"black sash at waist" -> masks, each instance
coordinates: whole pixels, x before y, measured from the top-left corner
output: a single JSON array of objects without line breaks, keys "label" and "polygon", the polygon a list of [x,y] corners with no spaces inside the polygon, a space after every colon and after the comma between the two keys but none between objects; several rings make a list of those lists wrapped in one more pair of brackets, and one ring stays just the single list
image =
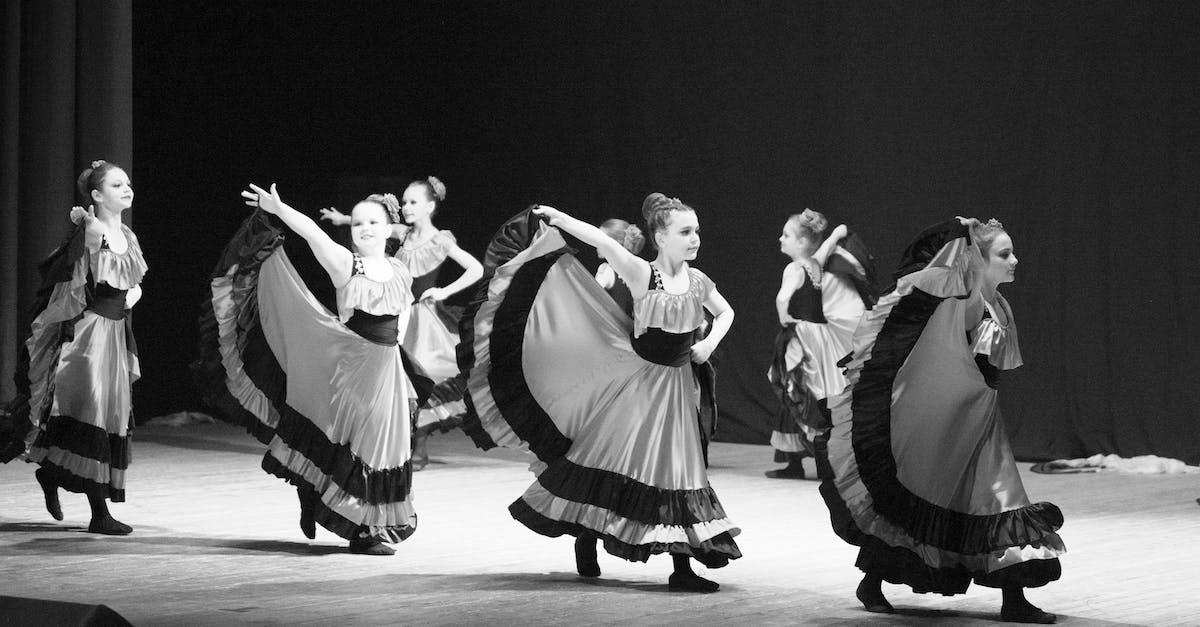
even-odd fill
[{"label": "black sash at waist", "polygon": [[350,318],[346,323],[347,327],[365,339],[373,343],[388,346],[394,346],[398,344],[398,315],[374,315],[356,309]]},{"label": "black sash at waist", "polygon": [[661,365],[678,367],[688,364],[690,360],[690,349],[694,342],[694,332],[678,333],[670,333],[657,328],[649,328],[639,337],[631,337],[631,343],[634,350],[638,355],[647,361]]},{"label": "black sash at waist", "polygon": [[89,309],[98,315],[113,320],[121,320],[125,318],[126,312],[125,306],[127,290],[115,288],[105,283],[98,283],[96,287]]}]

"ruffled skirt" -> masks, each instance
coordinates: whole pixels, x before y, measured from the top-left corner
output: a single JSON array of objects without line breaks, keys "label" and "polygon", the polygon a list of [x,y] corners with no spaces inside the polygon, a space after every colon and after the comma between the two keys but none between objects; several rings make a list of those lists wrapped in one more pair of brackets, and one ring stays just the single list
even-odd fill
[{"label": "ruffled skirt", "polygon": [[813,451],[812,440],[828,427],[828,422],[807,382],[803,365],[806,358],[805,349],[798,335],[795,324],[789,324],[777,334],[774,344],[774,353],[768,376],[780,402],[778,418],[769,442],[776,451],[776,462],[784,462],[812,455]]},{"label": "ruffled skirt", "polygon": [[[130,437],[132,429],[132,385],[140,376],[140,367],[128,319],[113,320],[87,310],[73,324],[73,336],[58,346],[57,363],[41,362],[48,368],[39,372],[37,359],[31,363],[30,377],[36,395],[38,391],[51,401],[48,417],[44,420],[27,455],[29,461],[39,463],[64,490],[100,496],[119,503],[125,500],[125,472],[131,460]],[[46,353],[50,347],[34,347],[41,337],[36,331],[30,340],[31,354]]]},{"label": "ruffled skirt", "polygon": [[1058,556],[1066,550],[1057,532],[1064,520],[1058,508],[1050,503],[1029,503],[1005,433],[996,391],[988,386],[969,351],[963,321],[966,289],[948,268],[930,268],[907,276],[866,315],[855,336],[855,354],[846,371],[852,386],[831,401],[833,426],[827,451],[835,478],[820,488],[830,507],[836,533],[861,548],[857,566],[892,583],[905,583],[918,592],[962,593],[972,581],[990,587],[1043,585],[1061,576]]},{"label": "ruffled skirt", "polygon": [[319,303],[297,273],[268,225],[257,215],[249,218],[227,249],[211,283],[211,312],[201,320],[202,356],[194,367],[206,403],[223,418],[241,424],[269,447],[262,464],[264,470],[302,488],[312,488],[319,496],[314,518],[332,533],[350,540],[365,526],[376,539],[397,543],[414,533],[417,520],[411,497],[411,421],[416,399],[398,347],[373,343],[356,334]]},{"label": "ruffled skirt", "polygon": [[497,268],[487,287],[487,297],[472,314],[474,365],[469,378],[472,429],[483,432],[478,438],[504,446],[530,449],[538,458],[531,468],[538,478],[510,508],[511,515],[531,529],[546,536],[598,534],[609,553],[633,561],[645,561],[650,555],[665,552],[688,555],[716,568],[741,555],[732,537],[741,531],[728,519],[708,480],[697,414],[701,398],[691,365],[677,367],[649,363],[634,352],[629,341],[633,322],[570,254],[556,228],[541,230],[529,245]]},{"label": "ruffled skirt", "polygon": [[402,344],[405,350],[434,385],[427,400],[418,412],[415,424],[416,430],[427,433],[436,431],[446,432],[460,425],[466,408],[463,398],[465,391],[459,375],[456,353],[459,338],[457,332],[458,312],[440,302],[418,302],[413,305],[409,322]]}]

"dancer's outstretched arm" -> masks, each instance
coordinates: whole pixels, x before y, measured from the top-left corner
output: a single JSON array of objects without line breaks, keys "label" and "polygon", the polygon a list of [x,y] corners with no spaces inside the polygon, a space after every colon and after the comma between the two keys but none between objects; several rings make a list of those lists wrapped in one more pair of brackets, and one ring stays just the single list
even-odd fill
[{"label": "dancer's outstretched arm", "polygon": [[649,281],[651,272],[649,264],[626,249],[618,242],[597,227],[572,217],[561,211],[552,207],[538,205],[532,212],[546,218],[549,224],[565,231],[587,244],[596,248],[605,258],[613,269],[629,286],[635,298],[639,296],[639,291],[644,291]]},{"label": "dancer's outstretched arm", "polygon": [[306,240],[318,261],[329,275],[335,287],[341,287],[350,279],[353,263],[353,253],[333,240],[311,219],[285,203],[281,200],[275,184],[270,185],[270,192],[251,183],[248,190],[242,192],[248,206],[257,207],[280,218],[287,226]]}]

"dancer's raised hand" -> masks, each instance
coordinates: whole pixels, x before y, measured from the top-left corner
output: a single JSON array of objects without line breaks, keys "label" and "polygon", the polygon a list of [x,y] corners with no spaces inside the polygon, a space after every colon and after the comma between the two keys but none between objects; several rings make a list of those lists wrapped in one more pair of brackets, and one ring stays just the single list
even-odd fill
[{"label": "dancer's raised hand", "polygon": [[72,223],[77,224],[83,223],[86,226],[92,222],[95,218],[95,209],[94,205],[89,205],[88,209],[85,210],[82,206],[76,206],[71,209],[69,216]]},{"label": "dancer's raised hand", "polygon": [[533,209],[533,213],[546,219],[549,224],[553,226],[560,226],[564,221],[570,217],[565,213],[552,207],[540,205]]},{"label": "dancer's raised hand", "polygon": [[320,219],[329,221],[335,225],[346,225],[351,223],[351,217],[340,212],[333,207],[319,209]]},{"label": "dancer's raised hand", "polygon": [[243,191],[241,194],[246,199],[246,205],[259,208],[269,213],[277,215],[283,208],[287,206],[280,198],[275,184],[273,183],[268,191],[252,183],[251,183],[248,190]]}]

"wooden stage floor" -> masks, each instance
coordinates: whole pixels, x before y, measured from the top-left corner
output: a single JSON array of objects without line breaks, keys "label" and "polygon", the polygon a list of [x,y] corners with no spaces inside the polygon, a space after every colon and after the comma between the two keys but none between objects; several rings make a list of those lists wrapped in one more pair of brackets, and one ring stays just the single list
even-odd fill
[{"label": "wooden stage floor", "polygon": [[[136,528],[132,536],[115,538],[84,533],[89,512],[82,496],[62,493],[66,520],[57,523],[46,514],[30,465],[16,462],[0,467],[0,595],[108,605],[135,625],[325,624],[466,625],[925,625],[983,625],[998,621],[999,591],[975,587],[957,598],[912,594],[904,587],[884,585],[899,613],[888,616],[866,614],[852,595],[860,574],[853,566],[856,551],[833,535],[815,481],[768,480],[761,472],[774,466],[768,446],[713,444],[711,478],[729,514],[744,529],[738,540],[746,557],[708,574],[723,586],[715,595],[671,594],[665,589],[671,561],[663,555],[638,565],[601,554],[602,579],[586,581],[575,576],[571,539],[539,537],[511,519],[505,508],[532,481],[520,454],[509,451],[478,452],[460,432],[433,437],[429,447],[435,463],[414,478],[419,531],[388,558],[349,555],[342,540],[319,528],[316,542],[301,536],[294,490],[258,469],[262,447],[232,426],[205,424],[176,427],[151,423],[137,429],[126,503],[113,505],[114,515]],[[1031,601],[1074,625],[1199,625],[1200,475],[1140,476],[1110,474],[1042,475],[1025,472],[1026,488],[1034,499],[1056,502],[1065,513],[1063,579],[1028,594]]]}]

